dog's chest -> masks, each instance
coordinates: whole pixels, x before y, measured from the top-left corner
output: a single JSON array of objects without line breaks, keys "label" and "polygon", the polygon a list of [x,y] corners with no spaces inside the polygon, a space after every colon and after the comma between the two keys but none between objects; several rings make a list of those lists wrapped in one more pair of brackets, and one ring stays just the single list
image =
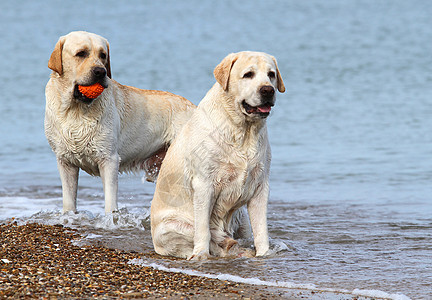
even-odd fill
[{"label": "dog's chest", "polygon": [[94,140],[97,135],[97,127],[98,127],[96,122],[92,122],[93,124],[89,123],[82,125],[83,124],[77,125],[73,124],[67,128],[63,128],[62,133],[62,139],[69,152],[77,156],[85,155],[89,155],[92,151],[92,147]]},{"label": "dog's chest", "polygon": [[223,202],[227,209],[241,206],[247,203],[257,192],[260,189],[265,177],[263,157],[261,153],[253,153],[251,156],[246,153],[235,153],[221,158],[215,177],[215,192],[217,196],[217,202]]},{"label": "dog's chest", "polygon": [[78,123],[69,123],[68,126],[64,126],[59,130],[60,142],[56,145],[57,151],[63,159],[65,159],[71,163],[81,168],[88,173],[94,175],[98,175],[99,172],[98,165],[109,152],[105,141],[107,140],[106,134],[101,130],[100,125],[96,120],[87,120],[86,122]]}]

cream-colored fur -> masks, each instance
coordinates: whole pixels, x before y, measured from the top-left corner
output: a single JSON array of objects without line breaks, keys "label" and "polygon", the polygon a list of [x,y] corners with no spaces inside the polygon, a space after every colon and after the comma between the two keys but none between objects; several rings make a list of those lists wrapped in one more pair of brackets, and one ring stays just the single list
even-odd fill
[{"label": "cream-colored fur", "polygon": [[192,259],[205,259],[211,256],[250,256],[253,252],[239,247],[235,237],[251,235],[247,216],[248,212],[254,238],[254,243],[257,256],[265,255],[269,248],[266,212],[269,192],[268,180],[271,156],[267,134],[266,119],[275,100],[275,89],[284,92],[285,88],[275,60],[272,56],[258,52],[242,52],[229,55],[213,70],[217,81],[204,98],[169,149],[161,169],[151,207],[151,230],[155,251],[160,254]]},{"label": "cream-colored fur", "polygon": [[[139,89],[122,85],[111,79],[111,73],[108,41],[102,37],[95,34],[80,31],[71,33],[59,39],[49,61],[48,65],[53,71],[46,87],[45,134],[56,156],[63,189],[63,211],[76,211],[76,203],[79,168],[92,175],[101,176],[105,195],[105,212],[117,211],[118,185],[118,172],[132,171],[145,169],[151,180],[158,176],[158,168],[164,156],[166,149],[194,110],[194,105],[184,98],[167,92]],[[76,93],[77,85],[91,85],[99,81],[105,88],[101,95],[92,101]]]}]

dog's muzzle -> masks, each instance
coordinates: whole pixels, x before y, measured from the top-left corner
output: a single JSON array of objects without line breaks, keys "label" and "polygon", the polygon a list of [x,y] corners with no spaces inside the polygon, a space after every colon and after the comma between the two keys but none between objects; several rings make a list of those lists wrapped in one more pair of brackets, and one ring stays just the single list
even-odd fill
[{"label": "dog's muzzle", "polygon": [[266,118],[270,113],[271,109],[274,105],[275,101],[274,100],[275,89],[271,86],[262,86],[259,91],[261,98],[261,102],[263,103],[258,106],[252,106],[245,101],[247,100],[242,100],[242,105],[244,109],[247,114],[252,115],[254,114],[259,116],[262,118]]},{"label": "dog's muzzle", "polygon": [[92,79],[90,84],[76,84],[74,88],[73,95],[75,99],[82,102],[87,104],[91,104],[96,98],[92,99],[87,97],[79,91],[79,85],[83,86],[87,86],[92,85],[96,83],[99,83],[105,88],[109,87],[105,79],[107,74],[107,72],[105,68],[101,67],[94,67],[91,71],[91,77]]}]

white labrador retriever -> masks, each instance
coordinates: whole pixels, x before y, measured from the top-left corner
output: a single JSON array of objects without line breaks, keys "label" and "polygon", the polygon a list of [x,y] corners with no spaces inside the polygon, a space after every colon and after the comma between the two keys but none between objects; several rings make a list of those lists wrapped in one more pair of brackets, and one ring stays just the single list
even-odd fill
[{"label": "white labrador retriever", "polygon": [[[91,33],[79,31],[60,37],[50,58],[48,65],[53,71],[46,87],[45,133],[49,143],[56,155],[58,167],[62,183],[63,197],[63,211],[76,211],[76,204],[79,168],[92,175],[101,176],[105,195],[105,213],[117,211],[118,185],[118,172],[131,171],[145,169],[150,179],[154,179],[158,173],[158,168],[170,143],[190,116],[194,109],[194,105],[184,98],[167,92],[139,89],[122,85],[111,79],[109,44],[103,37]],[[80,92],[80,86],[88,87],[96,83],[104,87],[102,94],[93,99]]]},{"label": "white labrador retriever", "polygon": [[189,121],[175,139],[168,151],[161,169],[151,207],[151,231],[155,251],[159,254],[199,260],[214,256],[250,256],[253,252],[239,247],[235,238],[250,234],[250,227],[244,207],[247,207],[257,256],[265,255],[269,248],[269,244],[266,213],[269,190],[268,180],[271,156],[267,134],[266,119],[275,103],[275,90],[286,91],[275,58],[262,52],[241,52],[228,55],[213,71],[217,81],[201,102]]}]

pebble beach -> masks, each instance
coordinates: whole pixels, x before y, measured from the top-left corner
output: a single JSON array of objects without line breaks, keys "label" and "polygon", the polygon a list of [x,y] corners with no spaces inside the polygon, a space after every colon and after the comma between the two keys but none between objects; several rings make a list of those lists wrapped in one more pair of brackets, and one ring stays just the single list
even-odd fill
[{"label": "pebble beach", "polygon": [[177,273],[165,272],[127,263],[132,259],[142,257],[142,254],[122,251],[94,246],[74,246],[73,241],[81,237],[75,230],[58,225],[53,226],[36,224],[19,225],[14,223],[0,225],[0,298],[94,298],[145,298],[156,299],[165,298],[188,299],[220,298],[235,299],[276,299],[282,296],[263,287],[253,286]]},{"label": "pebble beach", "polygon": [[47,225],[32,223],[21,225],[14,221],[0,224],[0,299],[81,299],[85,298],[110,299],[130,298],[141,299],[293,299],[316,299],[345,300],[383,299],[356,296],[333,292],[278,288],[269,286],[253,285],[159,270],[129,263],[131,260],[145,257],[162,258],[154,252],[139,253],[135,251],[125,251],[92,245],[82,246],[77,243],[82,237],[77,230],[59,225]]}]

